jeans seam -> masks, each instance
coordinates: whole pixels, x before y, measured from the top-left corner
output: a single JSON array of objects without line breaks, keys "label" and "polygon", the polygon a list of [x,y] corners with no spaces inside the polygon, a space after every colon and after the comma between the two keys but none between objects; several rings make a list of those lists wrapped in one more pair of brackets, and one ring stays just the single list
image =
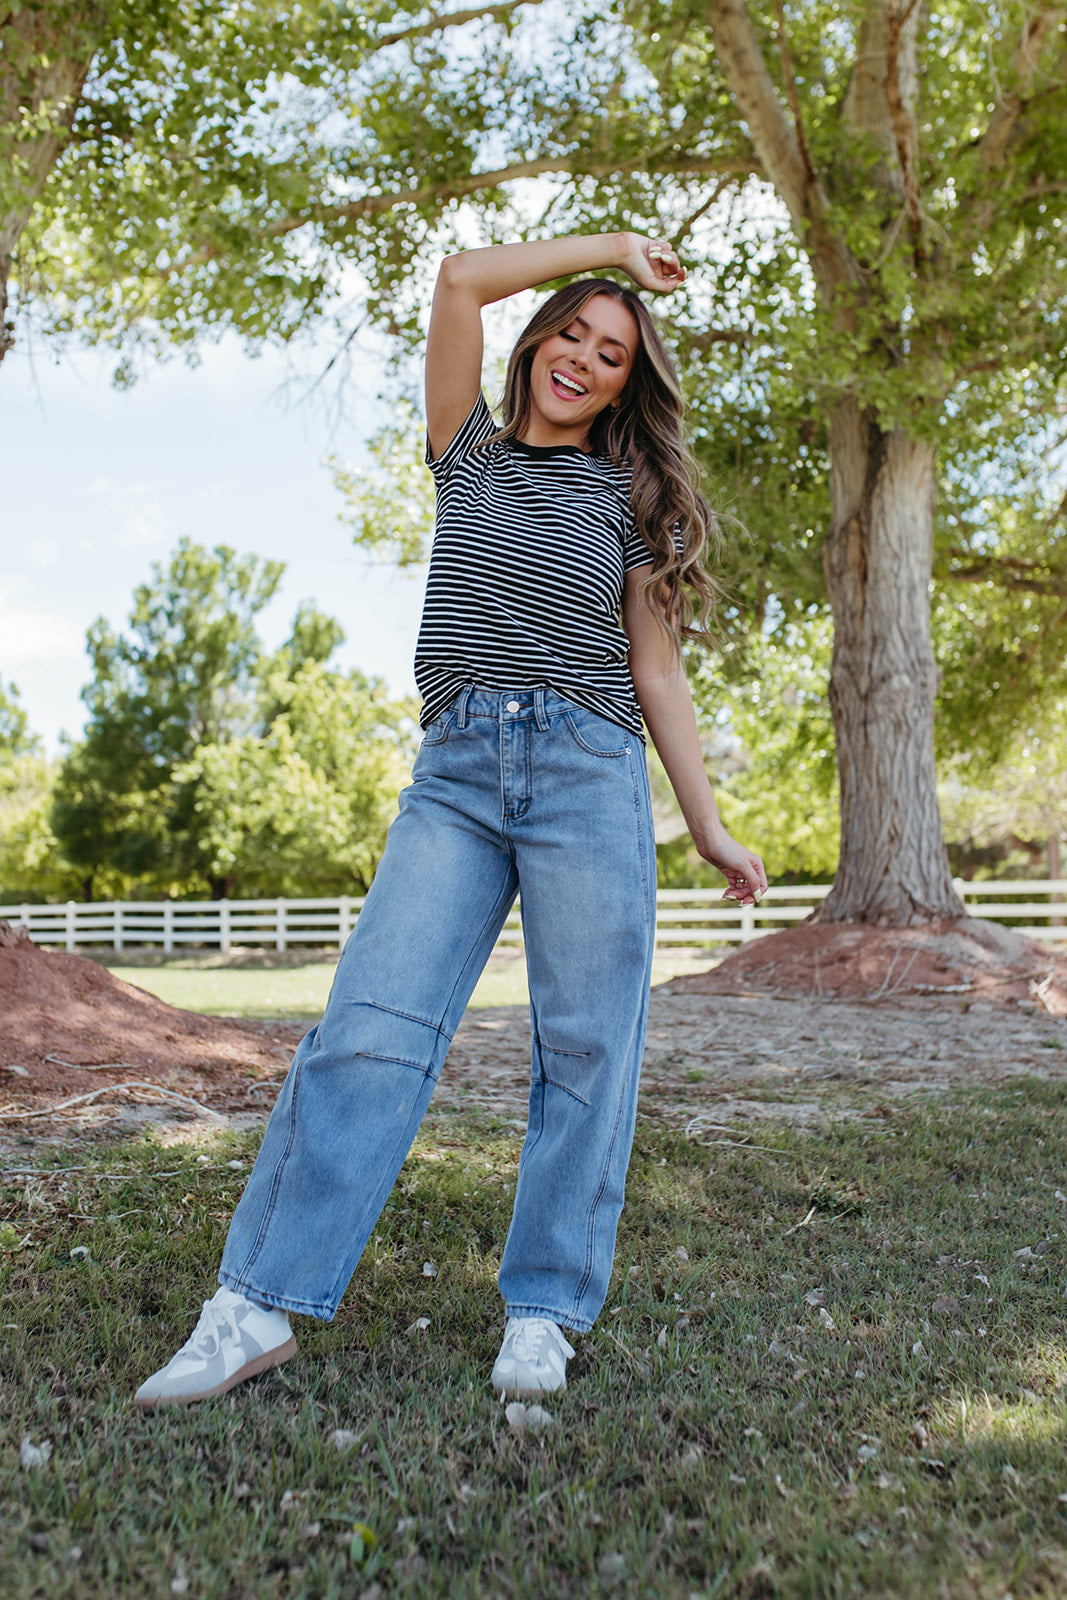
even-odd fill
[{"label": "jeans seam", "polygon": [[277,1196],[284,1171],[290,1157],[296,1130],[298,1097],[303,1070],[303,1061],[293,1064],[291,1070],[294,1080],[288,1114],[288,1131],[286,1143],[276,1166],[255,1240],[249,1250],[240,1272],[242,1278],[249,1272],[263,1244],[265,1236],[277,1204]]},{"label": "jeans seam", "polygon": [[627,745],[623,749],[611,751],[597,750],[583,740],[572,720],[569,713],[564,712],[562,718],[571,736],[583,751],[600,758],[609,759],[617,759],[631,753],[631,746]]},{"label": "jeans seam", "polygon": [[552,1078],[546,1073],[542,1061],[542,1082],[550,1084],[577,1101],[580,1104],[588,1108],[591,1103],[567,1085]]},{"label": "jeans seam", "polygon": [[[424,1018],[397,1008],[388,1006],[376,1001],[367,1000],[355,1003],[366,1005],[372,1009],[415,1023],[450,1039],[452,1035],[446,1035],[440,1024],[429,1021]],[[372,1054],[371,1052],[361,1051],[360,1054]],[[384,1059],[394,1059],[390,1055]]]},{"label": "jeans seam", "polygon": [[622,1084],[620,1089],[615,1118],[598,1188],[591,1205],[587,1224],[585,1268],[574,1293],[574,1308],[577,1316],[581,1301],[592,1275],[595,1253],[595,1228],[598,1211],[606,1187],[608,1174],[615,1151],[626,1085]]}]

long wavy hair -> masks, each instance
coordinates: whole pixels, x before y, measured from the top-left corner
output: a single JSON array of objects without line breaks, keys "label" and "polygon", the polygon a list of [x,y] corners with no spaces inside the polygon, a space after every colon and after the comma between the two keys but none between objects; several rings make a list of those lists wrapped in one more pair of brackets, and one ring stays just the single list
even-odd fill
[{"label": "long wavy hair", "polygon": [[610,280],[587,277],[556,291],[539,307],[522,332],[509,358],[502,405],[503,425],[493,440],[517,439],[527,427],[531,412],[530,374],[535,351],[545,339],[566,329],[592,297],[603,295],[625,304],[635,319],[640,338],[630,375],[617,405],[605,408],[594,420],[588,438],[593,453],[632,469],[631,504],[637,527],[652,555],[651,570],[639,586],[647,604],[680,648],[682,640],[698,639],[707,642],[720,587],[706,566],[708,555],[719,556],[722,540],[718,522],[700,492],[698,468],[681,429],[684,404],[672,362],[647,308],[635,292]]}]

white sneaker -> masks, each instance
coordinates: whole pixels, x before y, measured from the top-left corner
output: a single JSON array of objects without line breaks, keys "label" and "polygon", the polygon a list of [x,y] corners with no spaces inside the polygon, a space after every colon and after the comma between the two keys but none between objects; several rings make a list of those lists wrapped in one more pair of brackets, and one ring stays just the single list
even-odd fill
[{"label": "white sneaker", "polygon": [[144,1382],[135,1394],[134,1403],[143,1409],[171,1403],[185,1403],[223,1394],[241,1382],[291,1358],[297,1350],[286,1312],[273,1308],[262,1308],[223,1286],[211,1300],[204,1302],[202,1313],[191,1337],[167,1364]]},{"label": "white sneaker", "polygon": [[576,1354],[555,1322],[543,1317],[517,1317],[508,1319],[501,1349],[491,1375],[491,1385],[501,1396],[526,1396],[561,1390],[566,1387],[566,1360]]}]

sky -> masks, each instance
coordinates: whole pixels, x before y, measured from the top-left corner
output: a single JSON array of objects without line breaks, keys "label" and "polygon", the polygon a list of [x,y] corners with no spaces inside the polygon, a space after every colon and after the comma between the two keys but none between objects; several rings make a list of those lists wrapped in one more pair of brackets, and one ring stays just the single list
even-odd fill
[{"label": "sky", "polygon": [[[118,630],[125,625],[134,589],[185,535],[206,546],[222,544],[288,563],[279,594],[261,616],[261,631],[269,648],[282,643],[299,601],[310,600],[340,620],[348,637],[336,660],[385,679],[394,693],[413,693],[412,661],[425,579],[368,564],[337,517],[343,502],[322,459],[331,452],[358,462],[364,441],[380,420],[377,365],[370,354],[356,360],[340,420],[333,405],[299,398],[304,389],[278,351],[251,358],[228,336],[190,369],[180,357],[152,366],[130,391],[118,392],[110,383],[115,357],[104,352],[68,350],[58,359],[40,345],[33,351],[18,343],[0,367],[0,430],[3,464],[0,510],[0,680],[17,685],[32,728],[56,754],[61,732],[76,737],[85,721],[79,692],[89,675],[85,630],[101,614]],[[302,374],[316,372],[333,352],[309,347],[302,357]]]}]

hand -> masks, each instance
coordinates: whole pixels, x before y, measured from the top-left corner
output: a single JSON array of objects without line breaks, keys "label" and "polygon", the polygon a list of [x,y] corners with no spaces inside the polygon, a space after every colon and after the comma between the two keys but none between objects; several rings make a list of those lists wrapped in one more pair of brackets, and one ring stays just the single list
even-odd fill
[{"label": "hand", "polygon": [[659,293],[666,293],[684,284],[686,273],[670,243],[663,239],[646,239],[636,234],[627,234],[628,250],[621,266],[640,288]]},{"label": "hand", "polygon": [[712,841],[696,841],[699,853],[726,876],[727,882],[722,898],[735,900],[741,905],[755,905],[767,888],[767,878],[761,858],[740,845],[724,832]]}]

